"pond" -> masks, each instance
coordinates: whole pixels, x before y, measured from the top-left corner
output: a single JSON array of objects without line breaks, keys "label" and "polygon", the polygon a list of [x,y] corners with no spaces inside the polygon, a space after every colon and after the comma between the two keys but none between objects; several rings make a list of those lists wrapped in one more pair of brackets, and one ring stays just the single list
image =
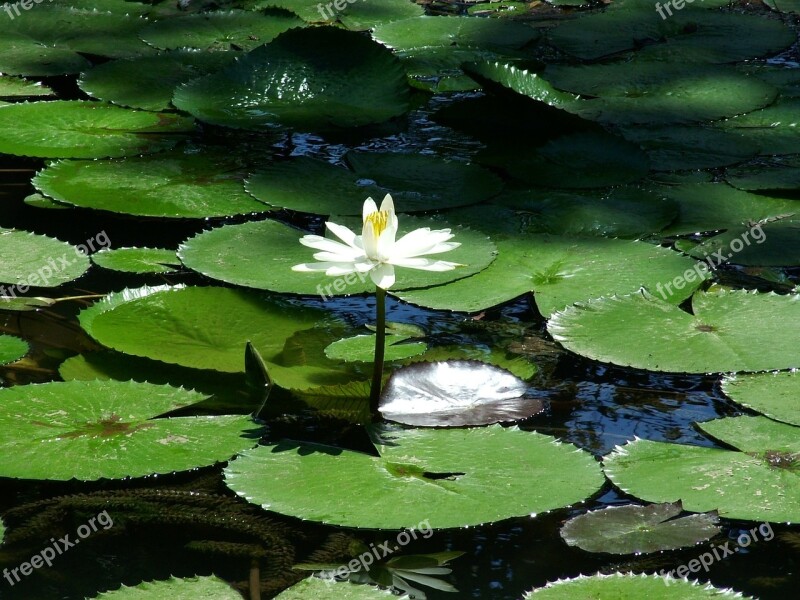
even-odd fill
[{"label": "pond", "polygon": [[367,598],[405,594],[414,598],[615,598],[794,597],[800,581],[800,376],[798,279],[800,264],[800,100],[797,2],[650,2],[636,0],[527,2],[238,0],[139,3],[122,0],[76,0],[58,4],[17,2],[0,11],[0,378],[0,599]]}]

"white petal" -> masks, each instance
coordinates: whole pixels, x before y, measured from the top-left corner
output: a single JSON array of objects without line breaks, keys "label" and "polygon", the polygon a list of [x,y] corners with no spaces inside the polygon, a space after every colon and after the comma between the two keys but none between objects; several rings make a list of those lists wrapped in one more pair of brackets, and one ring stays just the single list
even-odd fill
[{"label": "white petal", "polygon": [[380,209],[382,211],[388,211],[394,214],[395,210],[393,200],[390,194],[386,194],[381,204]]},{"label": "white petal", "polygon": [[376,239],[374,227],[371,221],[365,221],[363,228],[362,238],[364,249],[364,253],[369,259],[378,260],[378,240]]},{"label": "white petal", "polygon": [[433,248],[427,251],[425,254],[435,254],[450,251],[462,245],[458,242],[443,242],[438,244]]},{"label": "white petal", "polygon": [[384,261],[394,254],[394,250],[396,234],[397,231],[390,220],[387,226],[378,238],[376,245],[376,256],[380,261]]},{"label": "white petal", "polygon": [[329,263],[318,263],[309,263],[299,264],[292,267],[292,271],[303,272],[314,272],[327,271],[330,265]]},{"label": "white petal", "polygon": [[449,229],[432,231],[428,228],[420,228],[409,233],[397,240],[392,251],[393,257],[412,257],[421,255],[429,252],[441,244],[454,237],[451,233]]},{"label": "white petal", "polygon": [[301,244],[314,249],[332,253],[339,254],[345,257],[356,257],[363,254],[363,250],[349,246],[337,241],[317,236],[312,236],[308,235],[300,239]]},{"label": "white petal", "polygon": [[452,270],[459,266],[464,266],[457,263],[439,260],[420,258],[393,258],[390,262],[390,264],[398,266],[422,270],[439,272]]},{"label": "white petal", "polygon": [[332,263],[318,263],[321,264],[327,264],[328,266],[325,272],[327,276],[339,276],[348,274],[356,272],[356,269],[354,263]]},{"label": "white petal", "polygon": [[364,203],[362,211],[362,220],[365,221],[368,215],[378,211],[378,207],[374,201],[370,196]]},{"label": "white petal", "polygon": [[313,259],[320,261],[343,263],[353,263],[361,258],[358,256],[350,256],[337,252],[318,252],[313,255]]},{"label": "white petal", "polygon": [[371,278],[375,285],[384,289],[388,289],[395,283],[395,278],[394,267],[389,264],[382,263],[377,265],[374,269],[369,272]]},{"label": "white petal", "polygon": [[359,247],[356,242],[358,235],[347,227],[331,222],[326,222],[326,227],[336,236],[349,246],[355,248]]}]

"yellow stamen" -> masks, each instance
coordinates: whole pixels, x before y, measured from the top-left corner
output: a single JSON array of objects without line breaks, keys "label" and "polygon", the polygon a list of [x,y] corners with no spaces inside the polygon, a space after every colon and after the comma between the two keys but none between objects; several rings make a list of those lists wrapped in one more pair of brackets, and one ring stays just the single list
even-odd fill
[{"label": "yellow stamen", "polygon": [[375,237],[377,237],[387,228],[389,220],[389,211],[384,210],[382,211],[378,210],[369,214],[365,217],[365,222],[369,222],[372,224]]}]

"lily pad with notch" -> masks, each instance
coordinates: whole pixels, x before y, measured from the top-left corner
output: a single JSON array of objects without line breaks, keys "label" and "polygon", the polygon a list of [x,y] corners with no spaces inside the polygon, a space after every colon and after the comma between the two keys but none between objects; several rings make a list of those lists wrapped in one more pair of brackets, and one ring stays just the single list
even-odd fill
[{"label": "lily pad with notch", "polygon": [[725,377],[722,382],[722,391],[735,402],[772,419],[800,427],[800,371],[784,371],[779,372],[729,376]]},{"label": "lily pad with notch", "polygon": [[91,259],[93,263],[103,268],[120,272],[140,274],[161,274],[174,272],[180,268],[180,262],[174,250],[155,248],[133,247],[129,248],[104,249],[92,255]]},{"label": "lily pad with notch", "polygon": [[605,473],[617,487],[626,493],[650,502],[673,502],[680,499],[685,510],[696,512],[717,511],[721,517],[754,521],[800,523],[800,438],[797,427],[762,417],[739,416],[719,419],[699,424],[700,429],[736,450],[685,445],[637,439],[617,448],[603,459]]},{"label": "lily pad with notch", "polygon": [[[303,519],[349,527],[388,529],[410,528],[419,525],[419,506],[425,506],[429,526],[434,529],[462,527],[544,512],[582,501],[599,489],[604,482],[597,463],[588,453],[546,435],[493,425],[481,428],[416,429],[376,432],[374,440],[381,456],[309,443],[287,441],[246,451],[225,469],[226,484],[237,494],[266,509]],[[349,483],[345,491],[342,486],[343,479]]]},{"label": "lily pad with notch", "polygon": [[19,286],[53,288],[81,277],[89,269],[90,259],[77,247],[57,239],[20,230],[0,229],[0,255],[3,259],[0,263],[0,282],[15,284]]},{"label": "lily pad with notch", "polygon": [[17,386],[0,390],[0,446],[5,454],[17,456],[17,460],[5,462],[0,468],[0,476],[19,479],[82,480],[112,479],[186,470],[225,461],[235,454],[257,444],[261,432],[249,417],[237,415],[208,417],[200,416],[157,418],[161,415],[202,401],[206,397],[196,392],[144,383],[108,381],[73,381]]},{"label": "lily pad with notch", "polygon": [[507,371],[478,361],[452,360],[454,361],[418,362],[398,369],[392,373],[381,395],[379,410],[386,419],[409,425],[429,427],[454,427],[484,425],[501,422],[511,422],[527,418],[544,411],[543,401],[525,396],[528,390],[527,384]]},{"label": "lily pad with notch", "polygon": [[599,574],[591,576],[580,575],[576,578],[560,580],[548,584],[544,587],[535,589],[525,595],[523,600],[573,600],[577,598],[612,598],[616,600],[640,600],[644,598],[651,600],[704,600],[711,599],[724,600],[728,599],[739,600],[744,598],[740,593],[689,580],[675,578],[670,575],[653,575],[616,572],[610,575]]}]

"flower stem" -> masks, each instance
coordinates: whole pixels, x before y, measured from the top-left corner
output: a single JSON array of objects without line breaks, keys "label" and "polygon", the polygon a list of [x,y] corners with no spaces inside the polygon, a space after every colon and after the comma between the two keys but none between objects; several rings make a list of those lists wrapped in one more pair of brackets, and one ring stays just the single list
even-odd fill
[{"label": "flower stem", "polygon": [[373,420],[380,420],[380,414],[378,408],[383,372],[385,349],[385,339],[386,317],[385,301],[386,291],[380,287],[376,287],[376,335],[374,359],[372,382],[370,390],[370,409]]}]

